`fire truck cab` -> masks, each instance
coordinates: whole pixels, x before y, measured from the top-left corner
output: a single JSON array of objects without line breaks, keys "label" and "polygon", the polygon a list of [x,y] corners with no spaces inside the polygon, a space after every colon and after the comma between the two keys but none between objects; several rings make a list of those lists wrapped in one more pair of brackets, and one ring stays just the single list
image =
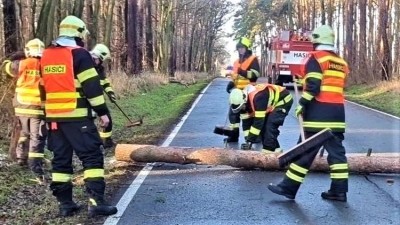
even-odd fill
[{"label": "fire truck cab", "polygon": [[267,72],[268,82],[279,85],[283,85],[283,83],[288,83],[293,81],[292,75],[300,74],[301,63],[304,63],[304,59],[308,57],[309,52],[313,51],[313,46],[311,41],[309,37],[310,33],[308,32],[286,31],[281,31],[278,36],[270,39],[269,43],[267,43],[268,52],[267,63]]}]

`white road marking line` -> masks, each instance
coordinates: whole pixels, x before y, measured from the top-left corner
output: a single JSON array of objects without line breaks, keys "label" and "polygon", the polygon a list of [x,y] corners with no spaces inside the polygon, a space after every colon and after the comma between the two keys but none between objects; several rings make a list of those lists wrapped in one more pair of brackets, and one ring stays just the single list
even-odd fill
[{"label": "white road marking line", "polygon": [[376,109],[375,109],[359,104],[352,101],[346,100],[346,101],[350,103],[361,107],[364,108],[368,109],[375,112],[380,113],[387,116],[391,117],[395,119],[399,119],[400,121],[400,117],[395,116],[388,113],[383,112]]},{"label": "white road marking line", "polygon": [[[147,163],[145,167],[140,171],[138,175],[133,181],[120,199],[116,206],[118,210],[117,214],[108,217],[104,223],[104,225],[117,225],[120,219],[131,201],[149,173],[150,173],[155,163]],[[163,143],[161,146],[165,147],[169,146],[181,128],[184,123],[200,100],[206,91],[213,82],[212,81],[201,91],[199,95],[193,103],[191,107],[183,117],[182,117],[180,122],[176,125],[174,129]]]}]

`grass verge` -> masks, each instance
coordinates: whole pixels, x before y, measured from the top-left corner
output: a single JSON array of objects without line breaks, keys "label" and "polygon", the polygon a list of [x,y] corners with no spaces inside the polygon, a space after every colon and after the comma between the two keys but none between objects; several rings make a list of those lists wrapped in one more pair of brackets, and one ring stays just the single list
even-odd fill
[{"label": "grass verge", "polygon": [[[156,144],[165,137],[171,127],[186,110],[201,90],[207,85],[208,81],[199,81],[189,85],[173,84],[163,85],[131,95],[127,94],[117,102],[132,120],[144,116],[144,123],[141,127],[128,128],[124,127],[127,120],[120,111],[113,105],[109,104],[112,114],[114,125],[114,140],[119,143]],[[57,216],[58,210],[57,204],[48,187],[32,181],[33,175],[26,169],[21,168],[5,159],[0,159],[0,224],[30,224],[34,225],[45,224],[101,224],[104,218],[88,219],[85,209],[77,215],[70,218],[60,218]],[[122,186],[127,182],[127,178],[135,174],[139,167],[135,166],[108,169],[106,165],[107,195],[110,198]],[[82,178],[82,173],[78,172],[74,178],[74,199],[79,203],[86,205],[86,199]],[[112,157],[113,151],[107,152],[107,158]],[[80,170],[79,166],[77,166],[75,171]]]},{"label": "grass verge", "polygon": [[391,81],[389,82],[381,82],[377,84],[373,85],[354,85],[346,88],[346,99],[350,100],[369,107],[400,117],[400,81]]}]

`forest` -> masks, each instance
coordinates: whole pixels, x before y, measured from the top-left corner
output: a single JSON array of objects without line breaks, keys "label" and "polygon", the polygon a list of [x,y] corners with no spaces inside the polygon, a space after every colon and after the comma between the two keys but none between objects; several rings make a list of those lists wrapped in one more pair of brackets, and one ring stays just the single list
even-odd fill
[{"label": "forest", "polygon": [[2,0],[3,9],[0,13],[0,42],[2,47],[0,51],[0,58],[3,58],[16,51],[21,50],[26,42],[34,37],[40,38],[47,46],[58,35],[58,25],[65,16],[74,15],[85,21],[90,32],[87,42],[88,50],[96,43],[103,43],[110,47],[113,59],[109,66],[115,71],[123,71],[130,75],[138,74],[144,71],[154,71],[173,76],[174,71],[189,71],[210,72],[215,66],[227,54],[224,49],[224,44],[221,40],[221,28],[227,18],[227,14],[231,9],[232,4],[224,0],[72,0]]},{"label": "forest", "polygon": [[[400,34],[400,0],[238,0],[234,1],[222,0],[61,0],[2,0],[3,9],[0,13],[0,42],[2,46],[0,50],[0,59],[23,48],[25,42],[34,37],[38,37],[48,44],[57,36],[59,23],[65,16],[71,14],[80,17],[87,23],[90,33],[87,43],[88,48],[99,42],[110,46],[113,58],[109,66],[113,71],[123,71],[130,75],[138,74],[144,71],[154,71],[173,76],[175,71],[189,71],[212,72],[229,57],[224,37],[233,39],[242,36],[247,36],[254,40],[264,68],[268,53],[265,43],[280,30],[311,30],[322,24],[332,25],[337,35],[337,46],[344,57],[349,63],[351,71],[350,83],[376,82],[382,80],[391,80],[398,77],[399,72]],[[233,12],[234,22],[233,33],[223,33],[222,28]]]}]

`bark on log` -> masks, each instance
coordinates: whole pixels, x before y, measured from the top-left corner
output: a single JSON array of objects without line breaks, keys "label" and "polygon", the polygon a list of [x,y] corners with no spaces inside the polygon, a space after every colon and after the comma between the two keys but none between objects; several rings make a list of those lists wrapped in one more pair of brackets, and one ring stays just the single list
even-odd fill
[{"label": "bark on log", "polygon": [[[115,150],[115,154],[116,160],[121,161],[150,162],[160,162],[184,164],[217,165],[226,165],[234,167],[250,169],[254,168],[258,168],[266,170],[283,170],[279,167],[277,154],[264,154],[258,151],[229,150],[220,148],[194,148],[172,147],[162,147],[150,145],[118,144]],[[359,153],[347,153],[350,172],[367,173],[400,173],[400,153],[376,153],[369,156]],[[329,167],[327,163],[326,156],[323,157],[317,156],[310,170],[315,171],[329,171]]]}]

